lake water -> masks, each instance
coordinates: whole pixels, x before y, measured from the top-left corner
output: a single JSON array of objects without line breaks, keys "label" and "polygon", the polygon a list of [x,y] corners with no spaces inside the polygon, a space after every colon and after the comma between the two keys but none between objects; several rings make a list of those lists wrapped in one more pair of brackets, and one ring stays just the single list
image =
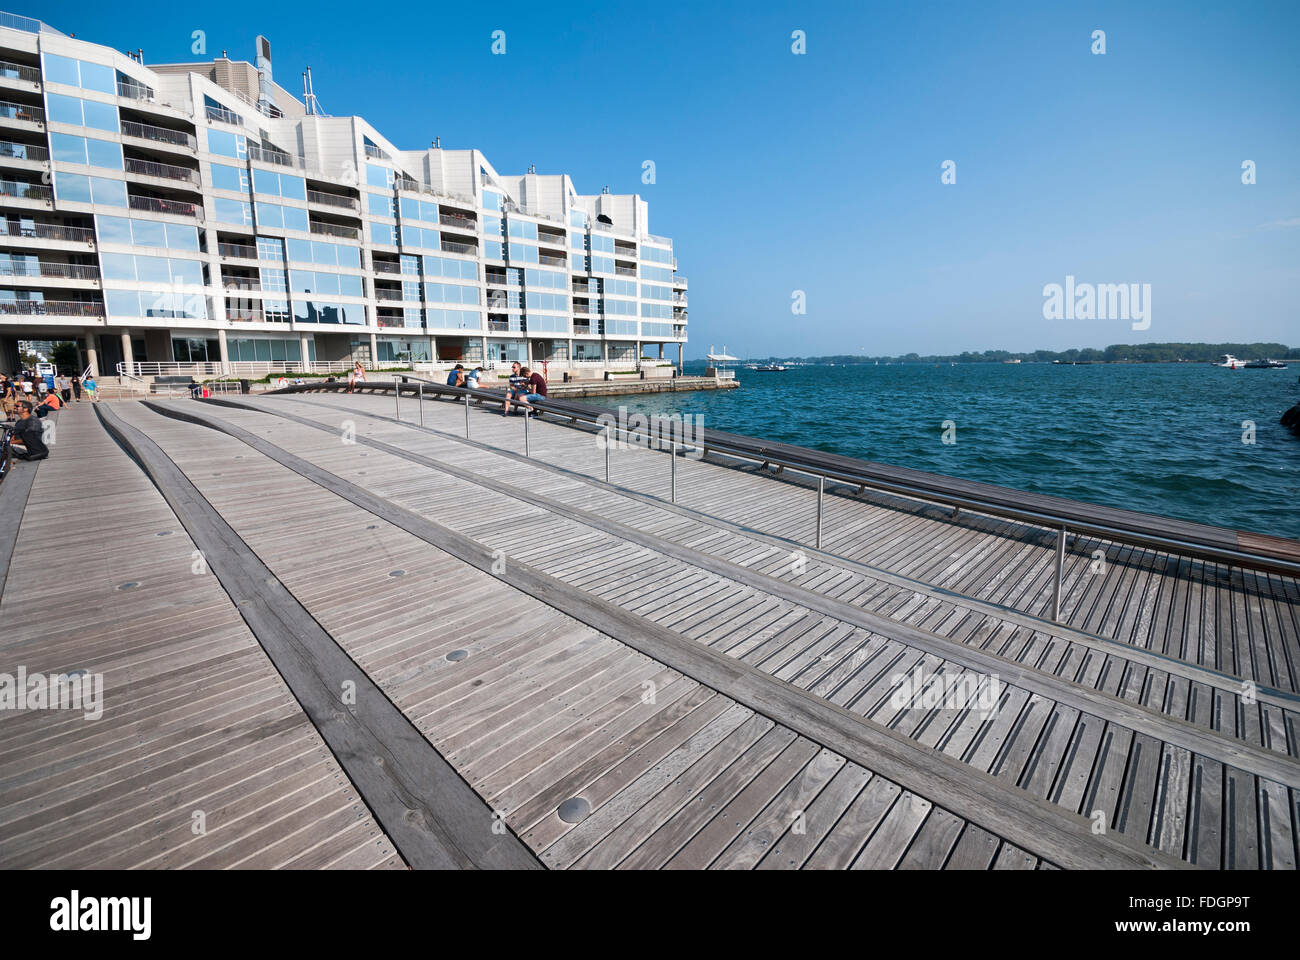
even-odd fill
[{"label": "lake water", "polygon": [[[1300,439],[1277,422],[1283,411],[1300,402],[1299,363],[1284,370],[1226,370],[1203,364],[1053,366],[1048,364],[881,365],[842,367],[795,367],[782,374],[737,370],[740,389],[610,398],[636,412],[702,414],[705,426],[933,472],[1233,528],[1300,539]],[[1255,422],[1255,443],[1243,443],[1243,420]],[[955,444],[942,443],[945,420],[955,422]]]}]

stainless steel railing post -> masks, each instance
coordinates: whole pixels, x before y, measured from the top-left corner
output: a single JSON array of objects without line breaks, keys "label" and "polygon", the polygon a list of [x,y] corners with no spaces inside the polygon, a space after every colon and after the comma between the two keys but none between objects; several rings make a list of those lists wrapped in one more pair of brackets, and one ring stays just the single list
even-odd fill
[{"label": "stainless steel railing post", "polygon": [[524,449],[526,458],[530,456],[529,449],[529,421],[530,417],[528,411],[525,407],[524,414]]},{"label": "stainless steel railing post", "polygon": [[465,411],[465,435],[467,440],[470,439],[470,397],[467,392],[465,395],[465,403],[464,407]]},{"label": "stainless steel railing post", "polygon": [[610,451],[612,443],[612,425],[607,424],[605,428],[605,482],[610,483]]},{"label": "stainless steel railing post", "polygon": [[822,546],[823,524],[823,508],[825,476],[818,476],[817,508],[816,525],[816,540],[815,545],[819,550]]},{"label": "stainless steel railing post", "polygon": [[1053,621],[1060,622],[1062,595],[1063,568],[1066,543],[1066,528],[1063,524],[1058,531],[1056,547],[1055,568],[1053,598],[1053,610],[1052,617]]},{"label": "stainless steel railing post", "polygon": [[424,425],[424,419],[423,414],[424,410],[423,405],[423,382],[420,382],[417,386],[417,394],[419,409],[419,423],[422,428]]},{"label": "stainless steel railing post", "polygon": [[671,502],[675,504],[677,501],[677,444],[675,438],[670,445],[671,471]]},{"label": "stainless steel railing post", "polygon": [[396,410],[396,418],[400,420],[400,381],[395,378],[394,381],[395,404]]}]

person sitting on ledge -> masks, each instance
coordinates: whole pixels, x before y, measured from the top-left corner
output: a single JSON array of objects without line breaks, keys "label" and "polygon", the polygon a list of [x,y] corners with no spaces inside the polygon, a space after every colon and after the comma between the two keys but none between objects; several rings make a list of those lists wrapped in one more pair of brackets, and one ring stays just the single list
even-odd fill
[{"label": "person sitting on ledge", "polygon": [[46,396],[36,407],[34,411],[37,418],[44,418],[50,413],[56,413],[61,409],[63,402],[57,391],[51,391]]},{"label": "person sitting on ledge", "polygon": [[528,393],[527,386],[527,372],[522,370],[519,362],[515,360],[512,364],[506,392],[506,398],[503,404],[503,415],[509,415],[512,400],[519,401]]},{"label": "person sitting on ledge", "polygon": [[520,397],[520,405],[526,408],[525,415],[537,401],[545,399],[547,394],[547,384],[544,376],[525,367],[521,371],[527,378],[524,390]]},{"label": "person sitting on ledge", "polygon": [[450,370],[445,384],[450,387],[464,387],[466,383],[463,364],[456,364],[454,368]]},{"label": "person sitting on ledge", "polygon": [[11,440],[11,451],[15,457],[25,460],[40,460],[49,457],[49,450],[44,441],[44,429],[39,419],[33,415],[32,403],[22,400],[18,405],[18,420],[13,429],[13,436]]}]

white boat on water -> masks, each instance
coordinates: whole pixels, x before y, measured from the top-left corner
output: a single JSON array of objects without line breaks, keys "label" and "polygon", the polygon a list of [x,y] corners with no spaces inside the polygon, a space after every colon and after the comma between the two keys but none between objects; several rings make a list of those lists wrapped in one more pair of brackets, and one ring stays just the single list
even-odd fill
[{"label": "white boat on water", "polygon": [[1213,365],[1234,370],[1241,368],[1245,366],[1244,362],[1230,354],[1225,354]]}]

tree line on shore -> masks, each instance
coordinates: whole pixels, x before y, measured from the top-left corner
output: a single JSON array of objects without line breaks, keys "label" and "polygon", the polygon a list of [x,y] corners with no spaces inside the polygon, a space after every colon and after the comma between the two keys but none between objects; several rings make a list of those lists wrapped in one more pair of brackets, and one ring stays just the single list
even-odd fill
[{"label": "tree line on shore", "polygon": [[1002,362],[1008,360],[1020,360],[1024,362],[1089,362],[1100,363],[1209,362],[1216,361],[1224,354],[1231,354],[1243,360],[1266,358],[1281,360],[1300,360],[1300,347],[1293,348],[1279,343],[1199,343],[1169,342],[1125,345],[1117,344],[1103,348],[1075,348],[1063,351],[1039,350],[1024,352],[993,350],[946,355],[921,355],[916,353],[894,356],[839,355],[784,358],[791,361],[837,364],[854,364],[882,362],[954,363]]}]

